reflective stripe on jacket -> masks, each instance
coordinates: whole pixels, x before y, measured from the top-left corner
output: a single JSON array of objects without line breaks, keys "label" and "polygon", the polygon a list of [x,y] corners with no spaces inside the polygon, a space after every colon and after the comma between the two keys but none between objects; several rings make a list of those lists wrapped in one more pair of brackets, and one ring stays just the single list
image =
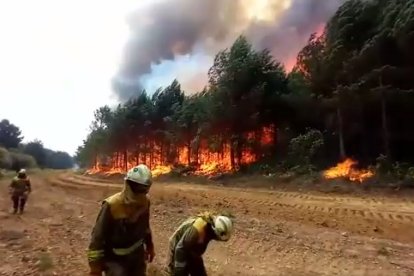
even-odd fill
[{"label": "reflective stripe on jacket", "polygon": [[148,247],[152,247],[152,238],[149,221],[149,211],[150,201],[146,196],[141,204],[130,206],[124,205],[120,194],[116,194],[105,200],[102,205],[92,232],[91,239],[87,254],[89,262],[100,262],[110,260],[112,255],[125,256],[132,254],[144,244]]}]

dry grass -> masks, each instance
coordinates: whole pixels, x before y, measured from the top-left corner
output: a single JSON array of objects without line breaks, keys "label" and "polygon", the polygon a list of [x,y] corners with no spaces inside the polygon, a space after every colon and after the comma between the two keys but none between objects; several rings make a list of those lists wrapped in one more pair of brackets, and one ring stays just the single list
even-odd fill
[{"label": "dry grass", "polygon": [[51,257],[48,253],[41,253],[39,257],[38,256],[37,266],[39,270],[40,271],[44,272],[51,269],[54,265],[53,266],[53,261]]}]

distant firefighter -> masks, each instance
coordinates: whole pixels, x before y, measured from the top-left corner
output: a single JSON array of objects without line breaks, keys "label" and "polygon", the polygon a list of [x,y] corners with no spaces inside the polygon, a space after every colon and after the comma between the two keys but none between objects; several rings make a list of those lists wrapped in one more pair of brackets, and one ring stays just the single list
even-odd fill
[{"label": "distant firefighter", "polygon": [[152,184],[152,174],[149,168],[144,165],[140,165],[129,170],[125,178],[124,187],[122,191],[104,200],[92,232],[91,240],[88,251],[88,260],[90,268],[90,275],[102,275],[103,272],[107,276],[146,276],[146,262],[152,262],[155,256],[150,225],[150,202],[147,194]]},{"label": "distant firefighter", "polygon": [[22,169],[18,171],[17,176],[14,177],[10,185],[9,186],[9,190],[13,204],[13,211],[12,211],[15,215],[18,211],[21,215],[24,211],[25,205],[27,201],[28,197],[31,192],[31,183],[28,177],[27,178],[26,169]]},{"label": "distant firefighter", "polygon": [[170,275],[175,276],[205,276],[207,275],[202,256],[206,250],[208,245],[211,240],[224,241],[228,241],[230,238],[233,231],[233,225],[232,221],[229,217],[221,215],[217,215],[207,212],[202,214],[189,218],[180,225],[170,239],[170,251],[168,267]]}]

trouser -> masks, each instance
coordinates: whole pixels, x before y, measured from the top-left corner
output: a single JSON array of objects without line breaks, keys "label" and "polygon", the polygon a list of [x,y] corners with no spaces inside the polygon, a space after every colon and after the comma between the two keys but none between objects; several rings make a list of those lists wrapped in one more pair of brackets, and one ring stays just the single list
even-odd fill
[{"label": "trouser", "polygon": [[[180,271],[179,275],[198,276],[202,276],[206,275],[206,273],[203,261],[202,256],[199,256],[199,258],[193,259],[188,259],[187,262],[188,265]],[[174,245],[170,244],[168,260],[166,272],[168,275],[173,276],[177,274],[176,272],[175,265],[175,249]]]},{"label": "trouser", "polygon": [[136,251],[132,254],[128,256],[120,257],[115,257],[105,262],[105,275],[108,276],[146,276],[146,268],[145,251],[143,246]]},{"label": "trouser", "polygon": [[13,208],[16,213],[18,209],[21,212],[25,211],[24,210],[25,205],[27,200],[27,197],[23,195],[12,195],[13,207]]}]

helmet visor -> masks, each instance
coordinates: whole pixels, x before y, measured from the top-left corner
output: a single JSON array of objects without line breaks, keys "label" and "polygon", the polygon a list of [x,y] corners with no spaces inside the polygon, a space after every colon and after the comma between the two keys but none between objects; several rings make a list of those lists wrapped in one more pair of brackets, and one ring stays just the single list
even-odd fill
[{"label": "helmet visor", "polygon": [[133,193],[136,194],[148,193],[149,189],[150,188],[146,185],[143,185],[132,181],[130,180],[126,180],[126,183],[130,188]]}]

